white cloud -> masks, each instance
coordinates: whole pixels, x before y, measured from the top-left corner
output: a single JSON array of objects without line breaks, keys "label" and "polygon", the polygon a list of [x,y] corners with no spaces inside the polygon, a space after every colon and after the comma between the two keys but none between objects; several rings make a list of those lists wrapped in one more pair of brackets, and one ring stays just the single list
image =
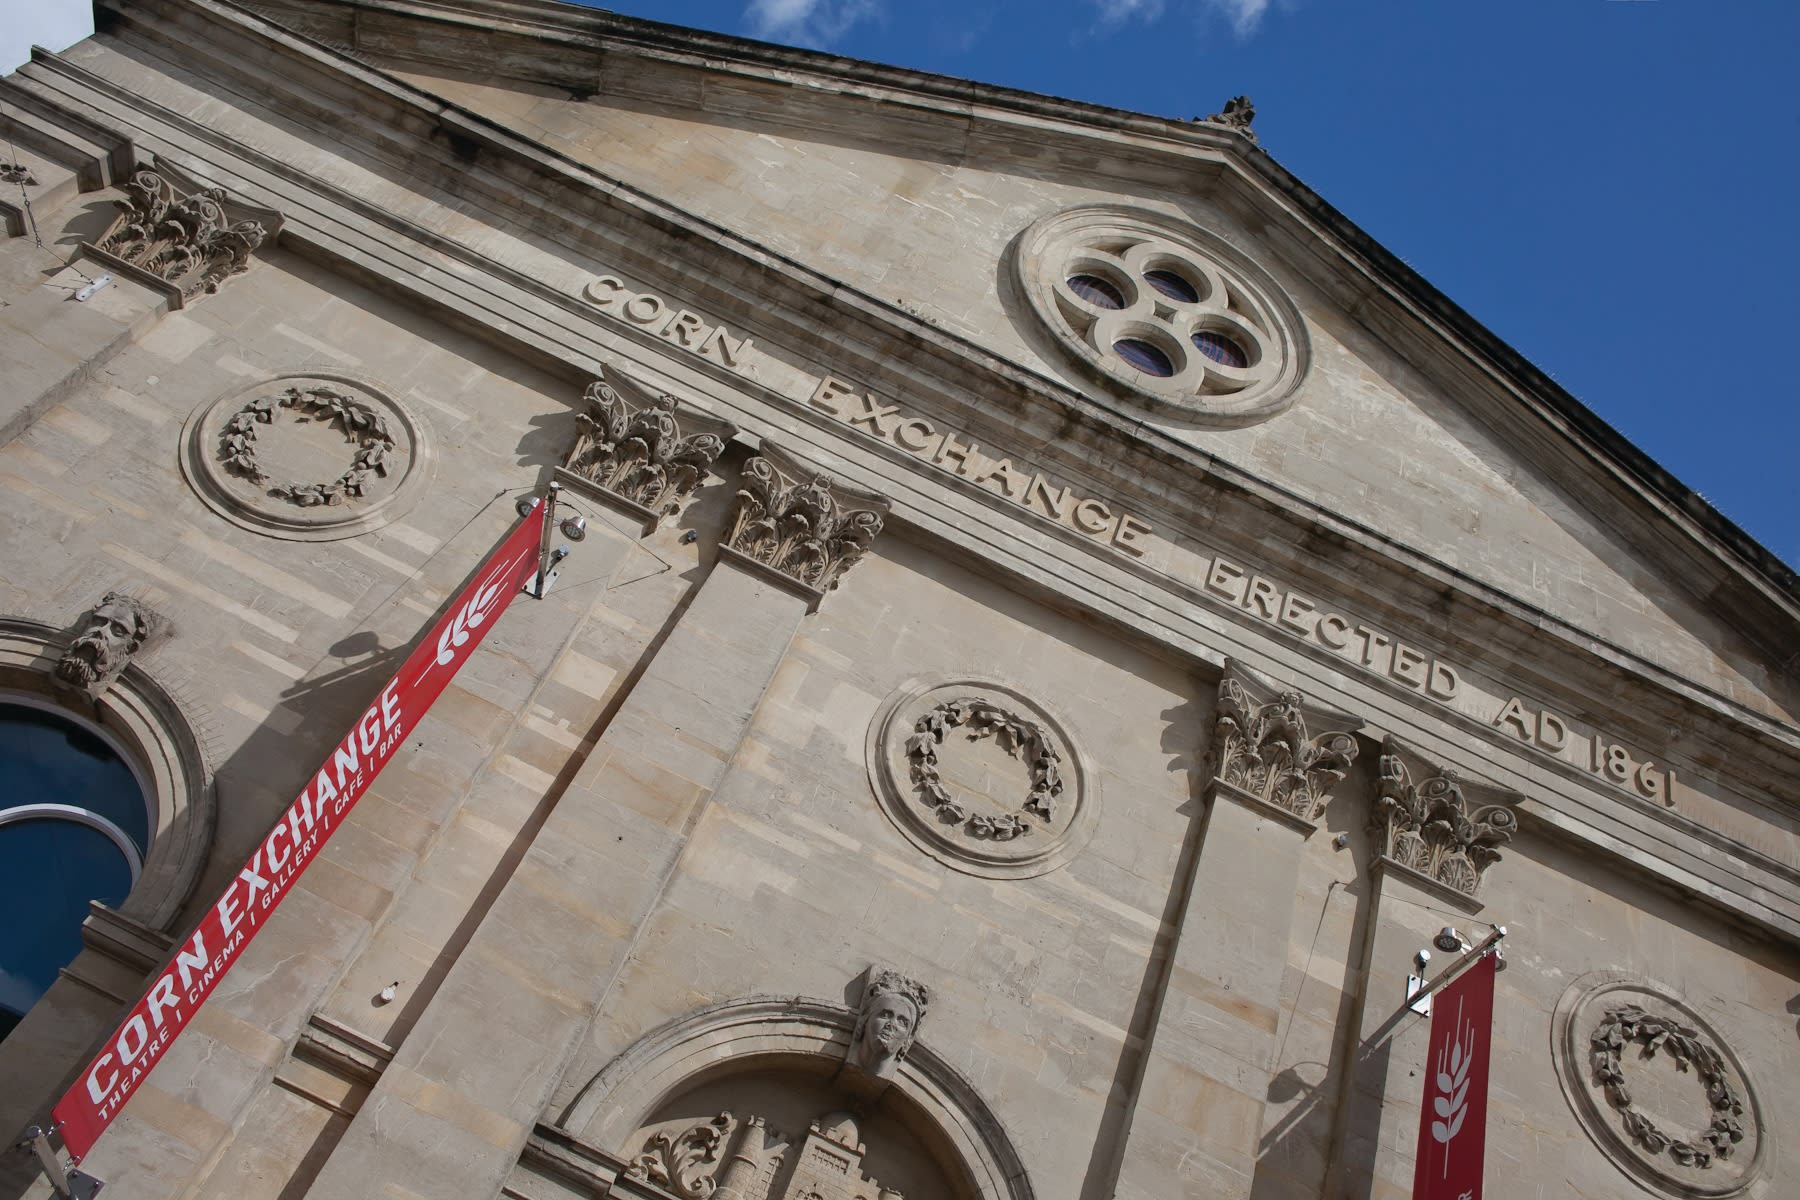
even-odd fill
[{"label": "white cloud", "polygon": [[879,11],[879,0],[752,0],[745,12],[751,36],[760,39],[822,48],[841,37],[860,21],[876,16]]},{"label": "white cloud", "polygon": [[1164,8],[1164,0],[1090,0],[1099,10],[1099,23],[1101,27],[1113,27],[1131,20],[1153,21],[1160,17]]},{"label": "white cloud", "polygon": [[1227,19],[1238,36],[1244,37],[1254,32],[1268,7],[1270,0],[1205,0],[1207,7]]},{"label": "white cloud", "polygon": [[[1151,23],[1161,17],[1165,9],[1165,0],[1088,0],[1098,11],[1097,29],[1110,30],[1129,22]],[[1224,19],[1239,37],[1246,37],[1255,32],[1272,0],[1198,0],[1199,11]]]}]

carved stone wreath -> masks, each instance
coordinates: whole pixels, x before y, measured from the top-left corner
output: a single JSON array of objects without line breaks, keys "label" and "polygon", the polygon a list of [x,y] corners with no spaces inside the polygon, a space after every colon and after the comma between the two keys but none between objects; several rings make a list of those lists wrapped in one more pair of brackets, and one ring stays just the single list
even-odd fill
[{"label": "carved stone wreath", "polygon": [[912,681],[890,696],[869,728],[866,758],[878,803],[900,832],[932,857],[967,873],[993,878],[1016,878],[1040,875],[1066,863],[1087,841],[1097,820],[1099,797],[1094,773],[1071,739],[1065,724],[1036,701],[1005,685],[964,675]]},{"label": "carved stone wreath", "polygon": [[[1689,1167],[1709,1168],[1715,1158],[1728,1158],[1745,1136],[1742,1124],[1743,1099],[1732,1086],[1720,1053],[1704,1041],[1697,1030],[1666,1017],[1652,1015],[1634,1004],[1610,1008],[1590,1038],[1596,1079],[1605,1087],[1607,1098],[1621,1114],[1626,1132],[1654,1155],[1666,1150],[1676,1162]],[[1693,1071],[1703,1086],[1714,1113],[1707,1129],[1682,1139],[1661,1130],[1650,1117],[1634,1108],[1621,1066],[1622,1052],[1632,1044],[1642,1045],[1642,1058],[1652,1058],[1660,1048],[1666,1051],[1681,1072]]]},{"label": "carved stone wreath", "polygon": [[324,385],[303,389],[291,386],[278,395],[258,397],[245,405],[225,424],[220,436],[220,457],[225,468],[256,483],[268,481],[256,455],[257,425],[273,423],[278,412],[288,408],[302,417],[336,423],[356,448],[349,467],[334,481],[315,483],[284,483],[273,486],[269,493],[303,507],[341,503],[350,497],[364,498],[373,476],[387,477],[394,440],[383,417],[374,408],[339,390]]},{"label": "carved stone wreath", "polygon": [[[1033,832],[1032,816],[1046,823],[1055,819],[1054,805],[1064,786],[1057,766],[1060,754],[1039,725],[988,701],[970,697],[943,702],[917,719],[906,745],[914,779],[925,802],[944,822],[963,825],[972,835],[1004,841]],[[967,727],[971,741],[992,735],[1007,752],[1030,765],[1030,788],[1019,812],[999,815],[971,814],[954,799],[940,778],[938,750],[949,729]]]},{"label": "carved stone wreath", "polygon": [[333,540],[376,528],[404,516],[429,483],[434,460],[424,424],[404,404],[376,386],[347,376],[318,372],[279,377],[234,390],[203,405],[190,415],[183,432],[181,466],[190,484],[209,507],[236,525],[291,540]]},{"label": "carved stone wreath", "polygon": [[1620,972],[1599,972],[1573,982],[1558,999],[1552,1021],[1552,1059],[1558,1081],[1580,1125],[1597,1148],[1622,1171],[1655,1193],[1694,1200],[1714,1200],[1746,1194],[1766,1173],[1768,1134],[1754,1085],[1725,1039],[1689,1003],[1668,987]]}]

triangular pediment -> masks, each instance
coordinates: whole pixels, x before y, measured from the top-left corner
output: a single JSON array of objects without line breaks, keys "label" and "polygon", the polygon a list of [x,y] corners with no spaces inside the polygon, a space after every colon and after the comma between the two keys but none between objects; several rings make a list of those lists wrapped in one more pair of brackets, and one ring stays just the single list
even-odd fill
[{"label": "triangular pediment", "polygon": [[[705,34],[691,34],[552,4],[475,4],[441,8],[371,4],[265,5],[259,10],[482,117],[1015,364],[1025,372],[1138,416],[1156,431],[1626,652],[1705,685],[1743,706],[1791,719],[1800,703],[1779,647],[1792,643],[1796,607],[1792,573],[1667,477],[1647,479],[1642,456],[1279,169],[1246,139],[1221,127],[1171,122]],[[1251,264],[1294,315],[1292,337],[1305,356],[1290,395],[1250,420],[1194,420],[1067,351],[1049,322],[1036,320],[1017,261],[1032,230],[1056,214],[1110,205],[1140,211],[1170,228],[1192,227]],[[680,301],[679,269],[666,278],[625,278],[628,287]],[[453,65],[477,58],[487,64],[479,76]]]},{"label": "triangular pediment", "polygon": [[[805,411],[813,383],[838,376],[877,405],[950,398],[1011,432],[1020,472],[988,487],[1029,500],[1031,443],[1079,462],[1085,485],[1157,511],[1183,550],[1230,506],[1208,492],[1223,479],[1300,532],[1256,548],[1238,524],[1218,531],[1251,568],[1311,568],[1381,607],[1388,579],[1423,568],[1458,604],[1486,605],[1559,631],[1553,647],[1593,644],[1607,660],[1692,682],[1730,704],[1786,722],[1800,709],[1790,661],[1800,619],[1793,574],[1333,210],[1241,134],[1220,124],[1176,122],[642,22],[568,5],[484,0],[444,5],[273,0],[255,11],[316,41],[309,72],[389,79],[423,171],[409,178],[424,205],[462,192],[456,162],[487,171],[489,193],[467,211],[463,260],[510,253],[480,231],[496,173],[526,202],[502,235],[526,242],[547,180],[621,251],[577,251],[588,286],[611,277],[617,300],[646,295],[637,312],[666,309],[665,341],[733,329],[807,385],[770,388]],[[1202,363],[1204,380],[1175,392],[1119,367],[1112,335],[1056,327],[1057,291],[1095,248],[1139,276],[1166,250],[1209,276],[1222,320],[1177,331],[1219,334],[1254,361],[1236,377]],[[281,111],[278,119],[361,136],[355,105]],[[626,263],[635,221],[657,223],[661,245]],[[561,210],[550,236],[572,246],[584,236]],[[212,20],[262,23],[200,0]],[[690,306],[696,323],[670,333],[669,322]]]}]

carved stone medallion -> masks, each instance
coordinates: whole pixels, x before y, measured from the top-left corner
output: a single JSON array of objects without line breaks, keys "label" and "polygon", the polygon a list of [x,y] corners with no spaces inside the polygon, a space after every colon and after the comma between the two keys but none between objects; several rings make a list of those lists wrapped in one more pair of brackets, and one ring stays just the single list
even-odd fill
[{"label": "carved stone medallion", "polygon": [[401,402],[366,384],[342,376],[315,374],[280,377],[223,396],[195,411],[184,428],[182,462],[185,475],[205,503],[233,523],[274,536],[297,540],[331,540],[355,535],[397,519],[415,502],[430,476],[431,456],[422,423]]},{"label": "carved stone medallion", "polygon": [[1753,1089],[1735,1055],[1716,1030],[1676,993],[1659,985],[1617,973],[1599,973],[1575,982],[1560,998],[1553,1021],[1555,1065],[1564,1093],[1587,1134],[1611,1161],[1653,1191],[1679,1197],[1727,1197],[1743,1193],[1762,1173],[1766,1132]]},{"label": "carved stone medallion", "polygon": [[1067,862],[1091,834],[1099,803],[1094,777],[1062,723],[1039,703],[1003,684],[971,678],[940,678],[909,683],[887,701],[871,727],[867,745],[868,764],[876,795],[887,815],[905,836],[932,856],[969,873],[993,877],[1025,877],[1044,873]]}]

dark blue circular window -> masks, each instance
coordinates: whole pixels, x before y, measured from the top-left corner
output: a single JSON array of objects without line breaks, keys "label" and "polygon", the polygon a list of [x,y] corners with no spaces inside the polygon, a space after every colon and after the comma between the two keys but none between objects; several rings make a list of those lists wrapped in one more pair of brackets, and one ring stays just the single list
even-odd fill
[{"label": "dark blue circular window", "polygon": [[92,899],[114,906],[122,904],[140,872],[149,841],[149,815],[143,788],[128,764],[108,740],[87,725],[57,711],[10,699],[0,699],[0,912],[8,915],[0,927],[0,1038],[10,1032],[81,949],[80,928]]},{"label": "dark blue circular window", "polygon": [[1113,344],[1114,351],[1128,364],[1145,374],[1160,377],[1173,376],[1174,368],[1169,357],[1164,351],[1148,341],[1133,338],[1119,340]]},{"label": "dark blue circular window", "polygon": [[1145,272],[1144,278],[1157,292],[1171,299],[1186,303],[1196,303],[1199,299],[1199,291],[1187,278],[1173,271],[1162,269],[1153,269]]},{"label": "dark blue circular window", "polygon": [[1068,286],[1075,294],[1096,307],[1117,310],[1125,307],[1125,299],[1120,289],[1110,282],[1097,276],[1088,274],[1075,274],[1067,280]]},{"label": "dark blue circular window", "polygon": [[1245,368],[1248,363],[1248,356],[1239,344],[1226,336],[1210,331],[1202,331],[1193,335],[1192,342],[1206,357],[1219,364],[1235,368]]}]

